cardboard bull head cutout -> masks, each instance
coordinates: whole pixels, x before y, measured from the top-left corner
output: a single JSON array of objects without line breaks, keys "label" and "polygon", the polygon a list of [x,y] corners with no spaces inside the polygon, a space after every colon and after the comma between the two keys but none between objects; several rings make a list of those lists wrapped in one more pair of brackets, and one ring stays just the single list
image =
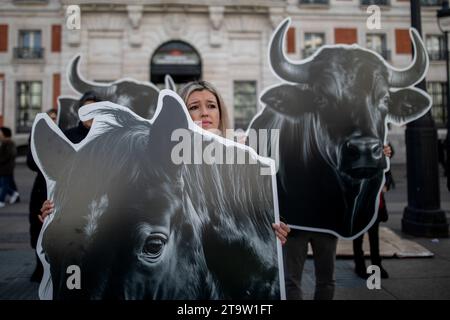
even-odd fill
[{"label": "cardboard bull head cutout", "polygon": [[[161,90],[156,111],[152,120],[143,119],[127,108],[108,102],[100,102],[82,107],[78,112],[82,121],[94,118],[93,126],[85,140],[74,146],[46,114],[39,114],[34,122],[32,134],[32,148],[33,156],[46,178],[50,197],[55,203],[54,213],[46,219],[38,243],[38,253],[44,264],[44,277],[40,289],[40,298],[46,299],[284,299],[284,286],[281,247],[270,224],[279,220],[277,208],[275,166],[271,159],[260,157],[251,149],[207,132],[193,123],[181,98],[172,91]],[[80,270],[80,288],[68,288],[70,270]],[[245,164],[221,160],[218,153],[249,159]],[[271,175],[260,175],[263,168],[270,169]],[[181,155],[180,143],[188,143]]]},{"label": "cardboard bull head cutout", "polygon": [[[148,82],[142,82],[129,78],[121,79],[108,84],[89,81],[83,78],[79,70],[79,63],[81,56],[77,55],[70,61],[67,71],[67,79],[72,88],[79,93],[83,94],[88,91],[92,91],[99,97],[104,100],[128,107],[139,116],[148,119],[152,117],[155,111],[159,92],[159,88],[152,83]],[[65,130],[76,126],[78,122],[78,110],[80,107],[78,98],[67,96],[60,96],[58,99],[58,124],[61,129]],[[165,81],[166,88],[176,91],[176,86],[172,78],[166,74]]]},{"label": "cardboard bull head cutout", "polygon": [[260,97],[264,109],[252,120],[249,129],[279,129],[278,153],[269,155],[274,158],[278,157],[279,165],[277,177],[280,211],[292,228],[331,233],[346,238],[355,238],[367,230],[377,218],[380,191],[384,183],[384,173],[390,164],[383,153],[383,146],[386,142],[387,124],[403,125],[424,115],[431,108],[431,99],[425,92],[413,86],[424,78],[428,68],[428,55],[419,34],[413,28],[410,32],[416,56],[410,66],[402,70],[390,66],[379,54],[355,45],[328,45],[321,48],[310,58],[297,62],[290,61],[284,54],[283,38],[291,20],[287,19],[282,22],[273,35],[269,50],[270,63],[272,70],[283,82],[265,90]]}]

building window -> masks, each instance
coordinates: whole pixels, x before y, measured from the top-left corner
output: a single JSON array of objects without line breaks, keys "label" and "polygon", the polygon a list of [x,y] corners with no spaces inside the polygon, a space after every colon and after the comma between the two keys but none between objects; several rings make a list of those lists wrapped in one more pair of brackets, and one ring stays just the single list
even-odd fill
[{"label": "building window", "polygon": [[19,30],[19,41],[18,46],[14,50],[14,57],[17,59],[42,59],[43,57],[44,50],[42,47],[41,34],[41,30]]},{"label": "building window", "polygon": [[445,127],[447,119],[446,94],[446,82],[433,82],[429,81],[431,82],[427,82],[427,92],[431,95],[433,103],[431,110],[434,119],[437,127]]},{"label": "building window", "polygon": [[445,60],[445,50],[444,39],[443,35],[428,35],[426,38],[426,44],[427,50],[429,54],[430,60]]},{"label": "building window", "polygon": [[323,45],[324,45],[325,41],[325,34],[323,33],[305,33],[304,36],[304,41],[303,58],[305,58],[311,55]]},{"label": "building window", "polygon": [[387,48],[386,43],[386,35],[384,34],[367,34],[366,37],[366,47],[369,49],[374,51],[378,53],[386,60],[390,60],[390,52]]},{"label": "building window", "polygon": [[251,120],[256,113],[257,109],[257,96],[256,81],[234,81],[234,125],[235,129],[241,129],[246,130]]},{"label": "building window", "polygon": [[16,88],[17,96],[17,108],[16,133],[26,133],[30,132],[35,117],[42,109],[42,81],[24,81],[22,82],[17,82]]},{"label": "building window", "polygon": [[167,42],[157,48],[151,59],[150,66],[150,81],[153,83],[162,87],[164,84],[165,75],[170,75],[175,83],[179,84],[201,79],[202,71],[201,57],[194,47],[189,44],[182,41],[175,40]]}]

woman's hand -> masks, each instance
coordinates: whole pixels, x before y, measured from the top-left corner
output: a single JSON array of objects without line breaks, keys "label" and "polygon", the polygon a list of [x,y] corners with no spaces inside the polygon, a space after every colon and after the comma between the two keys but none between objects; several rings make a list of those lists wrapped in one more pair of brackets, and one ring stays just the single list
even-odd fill
[{"label": "woman's hand", "polygon": [[389,145],[385,145],[383,148],[383,152],[386,157],[391,158],[392,154],[392,149]]},{"label": "woman's hand", "polygon": [[50,200],[47,199],[43,204],[40,210],[41,211],[41,215],[38,216],[39,220],[43,223],[46,217],[53,212],[54,207],[54,203]]},{"label": "woman's hand", "polygon": [[283,245],[286,243],[288,234],[291,230],[290,230],[289,226],[282,222],[281,222],[278,224],[273,223],[272,225],[272,229],[273,228],[277,237],[278,237],[282,244]]}]

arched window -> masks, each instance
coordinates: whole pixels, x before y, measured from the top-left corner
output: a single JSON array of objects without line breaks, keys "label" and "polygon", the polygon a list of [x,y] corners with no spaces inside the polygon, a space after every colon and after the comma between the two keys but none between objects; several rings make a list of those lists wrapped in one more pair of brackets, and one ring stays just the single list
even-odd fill
[{"label": "arched window", "polygon": [[201,77],[201,60],[200,56],[192,46],[182,41],[170,41],[163,44],[156,50],[151,59],[150,66],[150,81],[156,84],[160,84],[164,83],[164,78],[167,74],[171,76],[176,83],[183,83],[200,79]]}]

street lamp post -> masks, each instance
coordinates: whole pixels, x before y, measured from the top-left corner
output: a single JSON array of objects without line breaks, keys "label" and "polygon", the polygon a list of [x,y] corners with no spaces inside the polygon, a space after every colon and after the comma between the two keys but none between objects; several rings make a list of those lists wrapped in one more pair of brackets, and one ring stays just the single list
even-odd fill
[{"label": "street lamp post", "polygon": [[442,4],[442,8],[437,11],[437,15],[438,25],[440,29],[444,34],[444,51],[446,62],[446,95],[447,117],[447,126],[446,149],[447,153],[446,161],[447,185],[447,189],[450,191],[450,133],[450,79],[449,81],[450,73],[449,57],[448,42],[448,33],[450,30],[450,13],[449,2],[448,0],[444,0]]},{"label": "street lamp post", "polygon": [[[434,237],[448,237],[449,227],[445,213],[440,207],[439,175],[438,168],[437,135],[436,127],[430,112],[420,118],[408,124],[405,133],[407,165],[408,199],[408,205],[404,210],[402,221],[402,231],[415,236]],[[411,24],[421,35],[421,15],[420,0],[410,0],[411,4]],[[426,90],[425,79],[417,86],[423,90]]]}]

